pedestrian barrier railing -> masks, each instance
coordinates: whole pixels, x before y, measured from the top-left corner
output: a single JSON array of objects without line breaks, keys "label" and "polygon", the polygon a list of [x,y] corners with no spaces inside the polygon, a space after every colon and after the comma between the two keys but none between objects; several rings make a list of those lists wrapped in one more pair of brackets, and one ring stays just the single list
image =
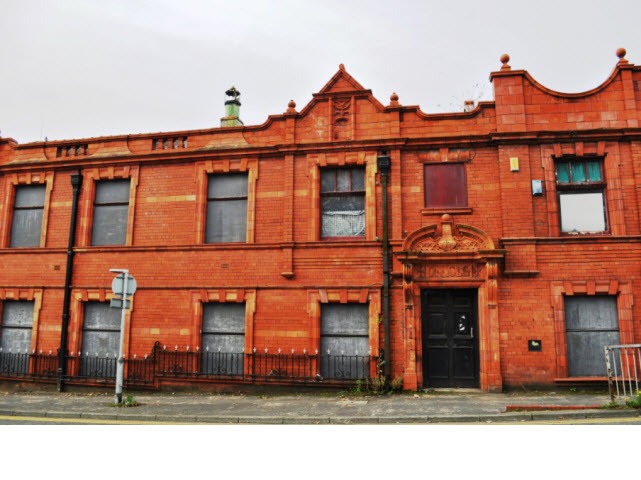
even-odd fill
[{"label": "pedestrian barrier railing", "polygon": [[616,397],[630,397],[639,393],[639,384],[641,380],[641,344],[635,344],[631,345],[614,345],[605,347],[605,358],[608,378],[609,392],[612,400],[614,401]]},{"label": "pedestrian barrier railing", "polygon": [[[125,386],[155,386],[160,378],[195,379],[202,381],[227,381],[251,383],[303,383],[348,384],[376,377],[378,357],[367,355],[336,355],[326,352],[284,352],[279,349],[275,352],[254,350],[250,353],[235,353],[188,350],[168,349],[157,342],[149,355],[142,357],[125,358]],[[57,352],[13,352],[0,350],[0,377],[53,381],[58,377],[59,356]],[[92,354],[85,352],[72,352],[64,356],[64,380],[71,383],[88,383],[113,384],[115,380],[117,361],[116,355]]]}]

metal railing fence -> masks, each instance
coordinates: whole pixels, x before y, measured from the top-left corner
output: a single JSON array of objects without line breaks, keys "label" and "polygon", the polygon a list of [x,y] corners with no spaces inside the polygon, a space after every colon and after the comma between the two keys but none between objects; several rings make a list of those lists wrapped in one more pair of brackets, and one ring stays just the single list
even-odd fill
[{"label": "metal railing fence", "polygon": [[[125,386],[156,386],[159,378],[198,379],[204,381],[236,381],[250,383],[303,383],[348,384],[376,377],[377,356],[335,355],[305,352],[301,353],[267,352],[236,353],[167,349],[156,342],[150,355],[125,359]],[[0,377],[42,380],[53,380],[57,378],[59,357],[57,352],[35,353],[4,351],[0,350]],[[72,352],[65,356],[65,381],[72,383],[90,383],[113,384],[115,380],[117,361],[116,356],[98,355]]]},{"label": "metal railing fence", "polygon": [[605,357],[608,379],[609,392],[613,402],[616,397],[630,397],[639,393],[639,384],[641,380],[641,344],[633,344],[631,345],[614,345],[605,347]]}]

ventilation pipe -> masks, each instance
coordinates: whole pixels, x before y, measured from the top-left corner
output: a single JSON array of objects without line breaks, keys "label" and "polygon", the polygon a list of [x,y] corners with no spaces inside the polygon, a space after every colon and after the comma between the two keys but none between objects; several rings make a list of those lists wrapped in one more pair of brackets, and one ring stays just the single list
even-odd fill
[{"label": "ventilation pipe", "polygon": [[388,229],[388,206],[387,195],[388,179],[391,167],[391,159],[384,151],[377,159],[377,165],[380,172],[380,176],[382,188],[382,211],[383,233],[382,243],[383,257],[383,275],[384,279],[383,290],[383,310],[384,332],[384,357],[383,370],[386,382],[390,382],[390,370],[391,366],[390,349],[390,311],[389,268],[389,252]]}]

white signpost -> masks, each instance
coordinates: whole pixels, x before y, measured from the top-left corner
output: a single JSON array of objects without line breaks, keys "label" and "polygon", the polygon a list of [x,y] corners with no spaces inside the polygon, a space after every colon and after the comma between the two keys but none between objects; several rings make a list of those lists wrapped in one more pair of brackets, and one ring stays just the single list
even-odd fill
[{"label": "white signpost", "polygon": [[111,272],[120,274],[112,280],[112,291],[117,298],[111,300],[110,306],[114,308],[121,308],[121,320],[120,333],[119,352],[117,361],[116,380],[116,390],[115,403],[122,403],[122,394],[124,379],[124,368],[123,347],[124,339],[125,317],[126,309],[130,308],[131,304],[129,298],[134,294],[137,288],[137,283],[133,276],[129,275],[128,269],[110,269]]}]

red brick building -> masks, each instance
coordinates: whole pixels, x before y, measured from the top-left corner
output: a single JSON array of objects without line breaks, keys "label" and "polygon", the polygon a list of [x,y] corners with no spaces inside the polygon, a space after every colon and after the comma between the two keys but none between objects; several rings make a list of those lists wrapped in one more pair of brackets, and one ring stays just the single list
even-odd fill
[{"label": "red brick building", "polygon": [[[463,385],[496,392],[505,386],[550,384],[567,379],[604,377],[603,344],[641,343],[641,269],[641,68],[629,63],[622,48],[614,71],[602,85],[581,94],[558,93],[541,85],[525,70],[512,70],[505,55],[500,70],[491,74],[496,99],[461,113],[425,114],[417,106],[403,106],[395,93],[384,106],[342,67],[302,110],[292,101],[284,114],[270,116],[263,125],[245,126],[238,120],[239,92],[231,90],[222,128],[22,144],[0,137],[0,302],[2,314],[0,375],[54,379],[56,352],[63,342],[66,381],[91,381],[111,375],[111,366],[97,361],[114,356],[119,336],[119,309],[110,309],[112,268],[129,269],[139,284],[125,322],[124,347],[130,384],[139,377],[159,383],[306,381],[323,384],[389,373],[390,378],[403,378],[405,389]],[[388,186],[389,277],[384,271],[383,188]],[[71,178],[80,181],[72,256],[67,251],[74,201]],[[388,178],[380,175],[387,156],[391,164]],[[389,281],[389,318],[386,313],[386,276]],[[381,363],[388,334],[389,357]],[[67,338],[60,340],[63,322],[67,323]],[[67,263],[72,277],[66,285]]]}]

